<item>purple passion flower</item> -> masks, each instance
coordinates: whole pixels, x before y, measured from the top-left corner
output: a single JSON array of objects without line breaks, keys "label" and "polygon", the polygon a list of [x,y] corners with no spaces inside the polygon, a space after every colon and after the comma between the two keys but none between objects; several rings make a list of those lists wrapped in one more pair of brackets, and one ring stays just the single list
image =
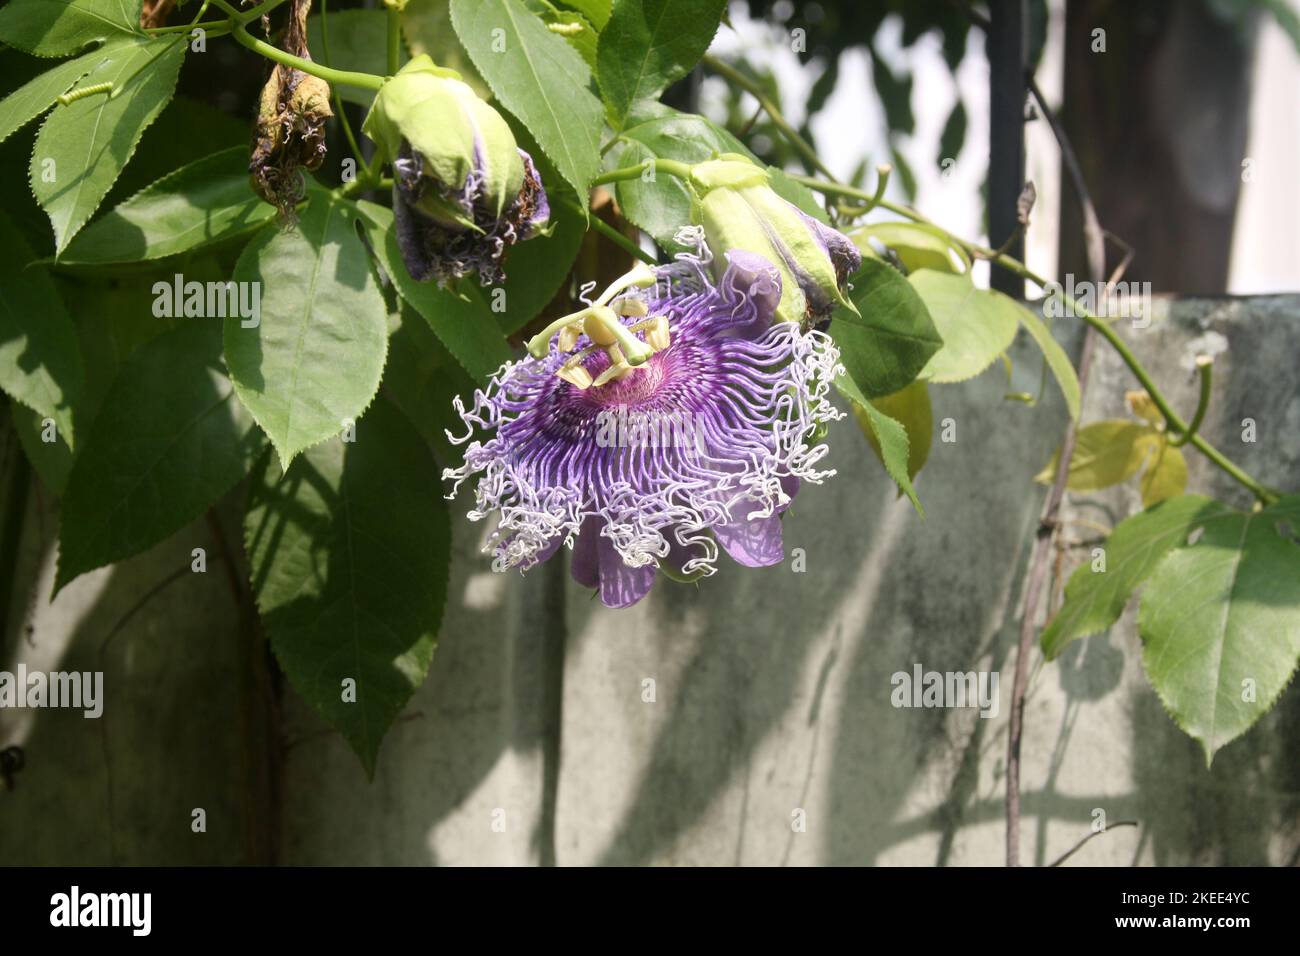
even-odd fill
[{"label": "purple passion flower", "polygon": [[[467,443],[463,466],[443,472],[455,495],[462,482],[477,478],[471,520],[495,516],[498,523],[489,543],[494,570],[526,569],[552,556],[562,544],[572,548],[572,574],[579,583],[598,590],[605,606],[631,606],[650,591],[657,569],[678,580],[693,580],[714,573],[719,547],[739,564],[757,568],[784,560],[780,517],[803,482],[818,483],[835,472],[816,468],[828,449],[818,442],[828,422],[842,417],[829,400],[830,383],[844,369],[828,335],[774,319],[781,296],[781,272],[760,256],[734,250],[715,285],[700,229],[689,229],[678,237],[698,250],[663,268],[634,270],[583,310],[557,322],[529,343],[530,357],[504,365],[467,410],[458,398],[455,407],[471,432],[455,442]],[[477,428],[487,437],[470,442]]]},{"label": "purple passion flower", "polygon": [[437,67],[426,54],[414,59],[382,86],[362,127],[394,168],[393,204],[398,243],[408,272],[418,281],[434,279],[442,283],[477,271],[484,286],[504,279],[501,263],[508,247],[542,231],[550,216],[547,197],[531,157],[519,148],[506,121],[451,70]]}]

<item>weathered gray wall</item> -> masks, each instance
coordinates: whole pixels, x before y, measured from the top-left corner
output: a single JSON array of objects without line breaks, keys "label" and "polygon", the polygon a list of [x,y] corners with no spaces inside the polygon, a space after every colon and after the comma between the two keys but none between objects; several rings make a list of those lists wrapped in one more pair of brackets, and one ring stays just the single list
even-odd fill
[{"label": "weathered gray wall", "polygon": [[[802,492],[785,523],[787,548],[805,548],[808,570],[726,568],[698,588],[662,583],[634,610],[607,612],[551,565],[526,577],[492,575],[477,550],[484,528],[459,522],[450,603],[431,676],[387,740],[372,784],[344,745],[289,691],[278,719],[285,740],[277,820],[265,808],[258,739],[240,731],[265,717],[238,613],[215,560],[208,574],[181,576],[125,623],[103,652],[110,708],[102,724],[47,710],[27,725],[0,711],[0,743],[21,738],[29,757],[14,794],[0,793],[0,862],[226,862],[256,857],[273,840],[284,863],[1000,864],[1003,853],[1002,798],[1007,713],[1022,574],[1043,493],[1031,480],[1058,442],[1064,413],[1053,392],[1034,409],[1003,400],[1007,380],[994,370],[966,385],[933,389],[935,418],[955,420],[956,443],[936,443],[918,485],[928,516],[923,523],[895,493],[851,421],[831,431],[836,479]],[[1144,681],[1131,610],[1109,634],[1075,644],[1058,663],[1035,666],[1025,718],[1023,858],[1047,863],[1088,833],[1094,809],[1142,824],[1093,839],[1073,860],[1088,864],[1294,862],[1300,842],[1300,693],[1292,686],[1269,717],[1205,768],[1197,746],[1175,728]],[[1179,364],[1190,343],[1208,329],[1224,334],[1231,348],[1216,364],[1217,396],[1204,432],[1264,482],[1300,487],[1300,297],[1161,303],[1152,329],[1122,331],[1181,409],[1195,404],[1195,382]],[[41,598],[15,611],[10,629],[35,624],[23,656],[92,670],[106,635],[144,592],[188,561],[190,547],[214,547],[210,526],[201,523],[150,554],[77,581],[49,607],[51,515],[39,523],[34,502],[22,561]],[[1001,713],[987,721],[968,711],[894,709],[889,676],[918,662],[935,671],[1001,670]],[[1128,374],[1106,350],[1099,353],[1084,418],[1123,417]],[[1110,524],[1139,506],[1127,488],[1074,498],[1071,514]],[[1241,500],[1229,483],[1192,454],[1190,488]],[[1022,343],[1016,350],[1015,389],[1037,391],[1040,363]],[[565,627],[548,626],[543,608],[562,592]],[[190,809],[208,809],[208,834],[190,833]],[[1241,418],[1258,421],[1258,442],[1241,444]],[[791,831],[793,809],[807,812],[807,832]],[[644,679],[655,680],[656,702],[642,701]]]}]

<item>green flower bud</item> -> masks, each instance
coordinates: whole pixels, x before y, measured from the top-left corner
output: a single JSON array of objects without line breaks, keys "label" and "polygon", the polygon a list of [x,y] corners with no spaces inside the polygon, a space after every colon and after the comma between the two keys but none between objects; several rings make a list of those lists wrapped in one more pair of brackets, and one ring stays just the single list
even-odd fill
[{"label": "green flower bud", "polygon": [[713,253],[715,274],[727,268],[726,251],[740,250],[760,255],[779,269],[782,278],[781,299],[776,312],[777,319],[811,325],[828,318],[837,305],[857,311],[845,294],[848,277],[860,267],[862,257],[851,239],[812,218],[772,190],[767,172],[741,155],[724,154],[717,159],[695,165],[691,168],[690,184],[694,197],[691,222],[704,228],[706,242]]},{"label": "green flower bud", "polygon": [[518,148],[514,135],[499,113],[476,95],[455,71],[438,67],[426,54],[415,58],[382,86],[362,127],[394,169],[394,208],[400,245],[408,269],[417,280],[435,277],[442,281],[477,269],[485,285],[500,277],[500,261],[507,247],[538,232],[549,218],[549,208],[540,179],[529,155]]}]

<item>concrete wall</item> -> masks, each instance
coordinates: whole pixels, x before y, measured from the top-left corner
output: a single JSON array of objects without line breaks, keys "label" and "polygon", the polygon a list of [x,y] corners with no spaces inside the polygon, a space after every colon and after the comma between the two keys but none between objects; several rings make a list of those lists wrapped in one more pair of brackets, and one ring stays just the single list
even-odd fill
[{"label": "concrete wall", "polygon": [[[954,419],[957,441],[936,444],[917,486],[928,513],[924,523],[899,499],[851,420],[831,430],[836,479],[802,492],[785,523],[786,549],[804,548],[808,570],[725,568],[699,588],[663,582],[634,610],[607,612],[553,563],[525,577],[493,575],[477,552],[484,527],[458,522],[449,606],[431,675],[385,743],[373,784],[343,743],[287,687],[273,716],[258,680],[260,658],[215,562],[209,574],[180,576],[105,639],[140,596],[185,563],[191,546],[215,547],[211,527],[200,523],[149,554],[79,580],[47,607],[53,517],[33,502],[21,562],[38,598],[11,615],[10,632],[35,624],[20,656],[108,670],[109,712],[101,724],[48,710],[25,725],[0,712],[0,744],[21,739],[29,760],[13,793],[0,793],[0,862],[229,862],[274,854],[282,863],[517,864],[1000,864],[1006,725],[1022,577],[1043,494],[1031,481],[1058,443],[1065,416],[1053,388],[1035,408],[1004,400],[1007,379],[996,369],[966,385],[933,389],[935,420]],[[1198,747],[1174,726],[1145,682],[1131,610],[1110,633],[1077,643],[1056,664],[1035,663],[1025,720],[1023,859],[1049,863],[1089,832],[1095,809],[1141,826],[1114,828],[1072,857],[1079,864],[1294,863],[1300,844],[1300,694],[1293,684],[1272,714],[1205,768]],[[1264,482],[1300,488],[1300,297],[1159,302],[1155,326],[1123,332],[1180,409],[1192,409],[1196,384],[1180,363],[1191,342],[1212,329],[1231,346],[1216,364],[1216,399],[1204,432]],[[892,707],[890,676],[919,664],[934,671],[999,670],[1004,676],[999,714]],[[1123,417],[1127,372],[1105,349],[1100,351],[1084,418]],[[1133,488],[1074,497],[1067,516],[1110,525],[1139,506]],[[273,719],[283,742],[276,793],[268,797],[259,727]],[[1233,488],[1193,453],[1189,488],[1243,503]],[[1023,343],[1016,347],[1014,390],[1038,391],[1040,362]],[[1258,421],[1258,442],[1241,444],[1241,418]],[[191,833],[191,810],[208,809],[208,833]],[[1077,348],[1080,330],[1066,319],[1059,332]],[[805,830],[793,831],[793,811],[804,810]],[[655,701],[642,699],[646,679],[654,679]]]}]

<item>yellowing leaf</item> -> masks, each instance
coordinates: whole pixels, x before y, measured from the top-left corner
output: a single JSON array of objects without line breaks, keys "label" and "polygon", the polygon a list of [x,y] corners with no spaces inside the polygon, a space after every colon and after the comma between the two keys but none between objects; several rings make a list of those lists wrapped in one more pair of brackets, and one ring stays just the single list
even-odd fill
[{"label": "yellowing leaf", "polygon": [[1180,449],[1170,445],[1163,435],[1157,436],[1152,435],[1142,441],[1149,448],[1155,446],[1149,457],[1140,483],[1143,505],[1149,507],[1157,502],[1184,494],[1187,480],[1187,466],[1185,458]]},{"label": "yellowing leaf", "polygon": [[[871,400],[871,404],[878,411],[900,423],[906,432],[908,440],[907,471],[909,478],[915,478],[928,459],[932,438],[933,418],[928,384],[918,380],[898,392]],[[861,406],[854,402],[853,411],[858,423],[878,457],[884,462],[884,456],[873,426]]]},{"label": "yellowing leaf", "polygon": [[849,236],[864,255],[878,256],[870,241],[874,240],[895,253],[905,269],[910,273],[919,269],[929,269],[949,273],[960,273],[968,271],[969,263],[959,250],[937,232],[919,224],[900,222],[882,222],[856,229]]},{"label": "yellowing leaf", "polygon": [[[1122,482],[1135,475],[1145,462],[1151,450],[1149,440],[1156,435],[1148,425],[1120,420],[1108,420],[1089,424],[1079,430],[1067,480],[1069,490],[1082,491],[1099,490]],[[1054,478],[1060,454],[1059,449],[1051,461],[1034,479],[1039,482],[1050,485]]]},{"label": "yellowing leaf", "polygon": [[1137,416],[1154,425],[1159,425],[1165,420],[1149,394],[1144,390],[1140,389],[1126,392],[1125,398],[1131,411]]}]

